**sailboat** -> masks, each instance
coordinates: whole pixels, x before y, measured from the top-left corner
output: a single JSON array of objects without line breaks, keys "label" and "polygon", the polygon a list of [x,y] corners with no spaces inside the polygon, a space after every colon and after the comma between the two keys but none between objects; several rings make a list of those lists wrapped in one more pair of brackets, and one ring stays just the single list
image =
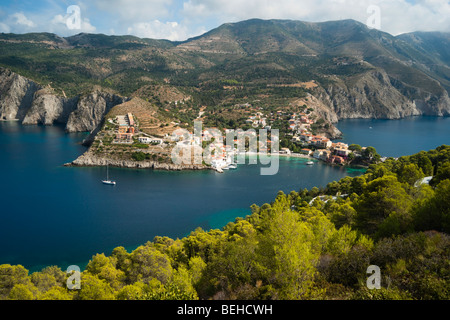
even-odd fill
[{"label": "sailboat", "polygon": [[109,177],[109,167],[107,164],[107,176],[106,180],[102,180],[103,183],[109,185],[116,185],[116,181],[110,180]]}]

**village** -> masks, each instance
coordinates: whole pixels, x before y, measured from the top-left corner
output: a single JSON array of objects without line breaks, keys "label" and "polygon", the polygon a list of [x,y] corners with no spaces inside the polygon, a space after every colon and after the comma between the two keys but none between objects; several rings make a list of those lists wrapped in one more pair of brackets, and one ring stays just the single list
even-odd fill
[{"label": "village", "polygon": [[[288,121],[289,125],[289,133],[286,135],[292,136],[291,141],[295,144],[302,147],[301,151],[297,154],[288,148],[282,147],[279,152],[280,155],[299,156],[304,156],[327,162],[327,163],[343,165],[347,163],[349,159],[349,156],[353,151],[349,149],[349,145],[342,142],[333,142],[327,137],[320,135],[314,135],[312,132],[311,127],[315,122],[307,113],[303,112],[298,113],[294,112],[290,116]],[[271,126],[267,122],[267,118],[260,112],[256,112],[254,115],[250,116],[246,122],[251,124],[255,128],[262,127],[270,130]],[[275,112],[277,116],[283,115],[283,111],[279,110]],[[275,120],[273,112],[271,114],[272,118],[268,121],[271,123]]]},{"label": "village", "polygon": [[[222,129],[214,128],[202,129],[201,136],[195,135],[186,129],[175,130],[172,134],[166,134],[162,137],[155,137],[139,130],[138,120],[131,112],[124,115],[118,115],[113,119],[108,119],[109,123],[113,125],[114,138],[110,144],[123,145],[140,145],[139,151],[149,155],[153,151],[142,146],[158,146],[168,154],[175,146],[186,149],[198,148],[203,155],[204,148],[209,147],[209,158],[203,160],[220,173],[224,170],[236,168],[236,156],[243,153],[260,153],[283,156],[298,157],[323,161],[330,164],[347,165],[365,149],[356,150],[350,149],[348,144],[341,142],[334,142],[325,136],[312,134],[311,126],[316,122],[305,112],[295,112],[288,114],[278,111],[265,115],[259,110],[248,116],[246,123],[252,127],[245,131],[241,131],[248,140],[253,138],[257,141],[256,150],[248,143],[238,141],[235,129]],[[268,137],[266,141],[259,141],[258,129],[265,129],[270,131],[275,120],[282,115],[287,116],[290,141],[298,147],[296,152],[286,147],[281,146],[278,150],[271,150],[272,136]],[[227,134],[233,133],[234,144],[230,145],[227,140]],[[314,164],[310,160],[308,164]]]}]

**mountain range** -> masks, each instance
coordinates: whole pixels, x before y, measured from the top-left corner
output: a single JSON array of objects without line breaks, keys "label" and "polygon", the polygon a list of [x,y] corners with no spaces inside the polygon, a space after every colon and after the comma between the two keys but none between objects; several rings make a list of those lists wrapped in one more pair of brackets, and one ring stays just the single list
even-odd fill
[{"label": "mountain range", "polygon": [[[132,36],[110,36],[99,34],[80,34],[69,37],[61,37],[51,33],[0,34],[0,119],[7,120],[16,119],[28,124],[38,123],[51,124],[57,122],[66,123],[68,131],[92,131],[101,123],[102,117],[114,106],[136,97],[156,106],[164,113],[187,122],[196,118],[200,106],[205,106],[212,113],[237,103],[258,102],[264,105],[283,106],[298,98],[311,97],[324,119],[334,123],[343,118],[377,118],[396,119],[413,115],[450,116],[450,33],[438,32],[416,32],[394,36],[367,26],[354,20],[346,20],[317,23],[287,20],[266,20],[254,19],[235,23],[227,23],[200,36],[180,42],[139,38]],[[182,113],[175,102],[184,101]]]}]

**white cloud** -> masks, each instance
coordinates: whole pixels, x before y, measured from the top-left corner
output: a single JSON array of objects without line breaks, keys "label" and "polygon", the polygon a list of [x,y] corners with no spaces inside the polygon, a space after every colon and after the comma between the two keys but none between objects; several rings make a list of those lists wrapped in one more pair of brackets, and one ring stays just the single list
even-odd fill
[{"label": "white cloud", "polygon": [[[59,14],[50,17],[48,14],[28,14],[26,15],[22,12],[17,12],[10,14],[2,21],[0,21],[0,32],[26,33],[27,32],[50,32],[65,36],[71,35],[82,32],[90,33],[94,33],[97,31],[96,27],[91,24],[89,19],[81,16],[80,21],[80,28],[74,29],[67,28],[67,20],[71,14],[67,14],[63,11],[65,15]],[[27,17],[32,15],[32,18]]]},{"label": "white cloud", "polygon": [[403,0],[364,0],[360,1],[350,0],[280,0],[276,1],[266,0],[249,0],[245,1],[237,0],[210,0],[206,1],[198,0],[186,0],[183,4],[183,14],[190,19],[198,21],[215,18],[217,24],[232,22],[253,18],[270,19],[290,19],[317,22],[332,20],[351,19],[366,23],[370,15],[366,9],[371,5],[379,6],[381,15],[381,29],[392,34],[396,34],[418,30],[433,30],[450,31],[450,4],[448,0],[419,0],[414,3]]},{"label": "white cloud", "polygon": [[47,0],[40,11],[27,11],[24,7],[13,12],[0,4],[0,31],[20,33],[27,32],[54,32],[63,36],[80,32],[101,32],[109,34],[131,34],[142,37],[163,38],[174,40],[183,40],[228,22],[236,22],[252,18],[271,19],[289,19],[316,22],[345,19],[354,19],[363,23],[367,22],[370,15],[366,9],[372,4],[380,7],[381,29],[394,35],[418,30],[429,31],[450,31],[450,0],[286,0],[112,0],[74,1],[81,9],[81,29],[69,30],[66,25],[66,4],[52,0]]},{"label": "white cloud", "polygon": [[0,31],[8,33],[10,32],[15,33],[19,33],[32,32],[37,26],[37,24],[26,16],[23,12],[16,12],[5,16],[4,21],[0,21]]},{"label": "white cloud", "polygon": [[10,33],[11,29],[10,28],[7,24],[3,23],[0,22],[0,32],[5,33]]},{"label": "white cloud", "polygon": [[158,20],[154,20],[149,22],[143,22],[135,23],[127,30],[129,34],[135,35],[139,37],[145,38],[166,39],[174,41],[180,40],[184,40],[191,36],[189,29],[184,25],[182,25],[176,22],[167,22],[163,23]]},{"label": "white cloud", "polygon": [[82,32],[89,33],[96,33],[96,27],[90,24],[89,19],[81,17],[80,24],[80,28],[70,29],[67,25],[67,19],[69,19],[69,15],[61,16],[63,15],[55,15],[51,21],[48,27],[50,32],[54,32],[63,35],[71,35]]},{"label": "white cloud", "polygon": [[10,16],[14,21],[14,23],[19,25],[27,27],[32,28],[36,26],[34,22],[30,20],[21,12],[16,12],[18,13],[15,13]]}]

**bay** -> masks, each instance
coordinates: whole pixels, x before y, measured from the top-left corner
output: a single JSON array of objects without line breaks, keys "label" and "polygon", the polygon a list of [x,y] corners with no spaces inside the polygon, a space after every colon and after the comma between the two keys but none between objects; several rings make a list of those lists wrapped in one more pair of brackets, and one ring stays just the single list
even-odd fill
[{"label": "bay", "polygon": [[365,119],[351,119],[341,120],[336,126],[344,135],[342,141],[351,144],[358,144],[364,147],[371,146],[375,147],[379,154],[386,157],[398,157],[415,154],[421,151],[428,151],[444,144],[450,145],[450,117],[426,117],[416,116],[397,120]]},{"label": "bay", "polygon": [[159,235],[174,238],[182,238],[198,227],[205,229],[220,228],[236,218],[248,216],[252,204],[260,205],[272,201],[280,190],[286,193],[316,186],[324,186],[329,182],[338,180],[348,175],[353,176],[360,175],[363,171],[331,166],[321,163],[308,167],[305,159],[280,157],[280,169],[277,175],[261,177],[259,165],[241,165],[235,170],[229,170],[222,174],[211,171],[195,171],[173,172],[133,169],[109,168],[110,177],[119,183],[114,187],[100,183],[106,174],[105,167],[64,167],[63,164],[72,161],[87,149],[79,144],[87,134],[66,134],[62,127],[23,126],[15,122],[0,122],[0,263],[21,264],[33,272],[49,265],[57,265],[63,269],[74,264],[83,267],[95,253],[110,254],[113,248],[123,246],[129,251]]}]

